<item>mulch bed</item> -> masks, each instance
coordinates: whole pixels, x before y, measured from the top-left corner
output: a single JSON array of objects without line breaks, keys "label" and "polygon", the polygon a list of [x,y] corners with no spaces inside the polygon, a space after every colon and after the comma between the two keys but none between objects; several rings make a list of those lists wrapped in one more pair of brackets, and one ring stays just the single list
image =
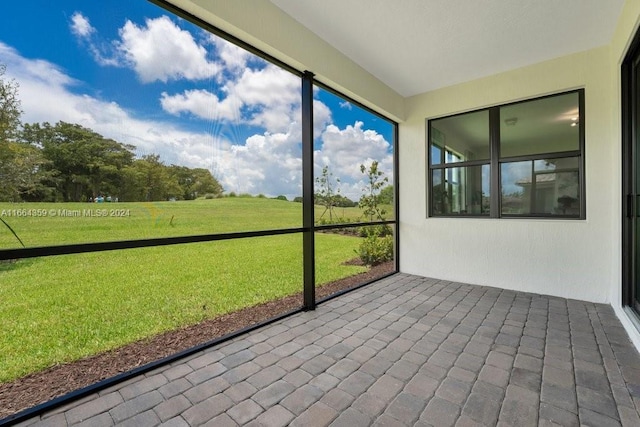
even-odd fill
[{"label": "mulch bed", "polygon": [[[254,324],[267,320],[300,307],[302,303],[302,292],[293,295],[244,309],[177,330],[168,332],[90,357],[69,363],[55,366],[39,372],[0,385],[0,419],[4,418],[31,407],[122,373],[212,340]],[[392,272],[394,268],[393,262],[388,262],[371,268],[369,271],[330,283],[316,289],[316,298],[320,299]]]}]

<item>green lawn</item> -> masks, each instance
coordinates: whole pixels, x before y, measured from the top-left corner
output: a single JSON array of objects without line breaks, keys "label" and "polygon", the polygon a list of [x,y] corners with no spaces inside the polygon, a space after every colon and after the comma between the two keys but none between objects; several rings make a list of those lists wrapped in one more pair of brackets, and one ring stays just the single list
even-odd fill
[{"label": "green lawn", "polygon": [[[300,291],[302,282],[302,237],[298,234],[235,240],[29,259],[0,264],[0,382],[5,382],[58,363],[70,361],[176,328]],[[26,204],[31,209],[88,209],[131,208],[130,216],[121,218],[69,217],[4,217],[28,246],[153,237],[300,226],[300,204],[278,200],[231,198],[188,202],[104,205],[76,204]],[[342,265],[345,260],[352,259],[361,239],[355,237],[318,233],[316,238],[317,252],[317,283],[321,284],[364,271],[364,267]],[[0,223],[0,247],[15,247],[13,236]],[[17,205],[0,204],[0,212],[8,207]]]},{"label": "green lawn", "polygon": [[[302,204],[278,200],[258,198],[222,198],[218,199],[173,202],[97,203],[0,203],[0,218],[7,222],[27,247],[66,244],[168,237],[302,227]],[[17,248],[21,245],[8,228],[0,223],[0,249]],[[348,221],[360,221],[362,211],[358,208],[335,208],[334,214]],[[318,221],[324,212],[324,207],[316,206],[315,215]],[[321,218],[328,219],[328,212]]]},{"label": "green lawn", "polygon": [[[61,244],[168,237],[270,229],[300,227],[302,219],[301,204],[277,200],[253,198],[223,198],[219,199],[171,202],[125,203],[26,203],[18,204],[0,203],[0,217],[10,225],[27,247]],[[19,243],[7,228],[0,225],[0,248],[19,247]]]}]

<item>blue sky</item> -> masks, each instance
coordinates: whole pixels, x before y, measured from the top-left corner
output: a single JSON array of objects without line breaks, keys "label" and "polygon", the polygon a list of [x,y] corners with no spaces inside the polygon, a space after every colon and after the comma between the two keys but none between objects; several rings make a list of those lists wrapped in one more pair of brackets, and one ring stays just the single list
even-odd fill
[{"label": "blue sky", "polygon": [[[24,123],[63,121],[80,124],[110,138],[136,146],[137,155],[158,154],[165,163],[209,168],[228,191],[294,196],[301,194],[300,126],[300,83],[299,78],[183,20],[144,0],[112,0],[105,2],[74,0],[32,0],[5,4],[0,22],[0,63],[7,65],[6,76],[19,82]],[[342,193],[357,200],[363,186],[359,165],[377,160],[391,180],[392,174],[392,125],[326,91],[317,89],[315,93],[315,154],[317,173],[326,163],[342,182]]]}]

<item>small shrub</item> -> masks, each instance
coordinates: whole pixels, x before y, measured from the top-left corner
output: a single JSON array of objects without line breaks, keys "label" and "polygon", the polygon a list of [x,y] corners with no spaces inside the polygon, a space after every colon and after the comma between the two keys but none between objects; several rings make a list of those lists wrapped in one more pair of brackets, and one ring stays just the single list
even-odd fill
[{"label": "small shrub", "polygon": [[228,197],[233,198],[237,197],[236,193],[234,192],[230,192],[228,195]]},{"label": "small shrub", "polygon": [[274,198],[277,200],[288,201],[287,197],[283,195],[280,195]]},{"label": "small shrub", "polygon": [[328,225],[343,224],[347,224],[353,222],[353,220],[349,218],[342,217],[326,218],[321,217],[316,219],[316,225]]},{"label": "small shrub", "polygon": [[216,198],[216,195],[211,193],[206,193],[208,194],[205,194],[204,198],[207,199],[212,199]]},{"label": "small shrub", "polygon": [[365,226],[358,228],[358,233],[360,237],[366,237],[372,234],[382,237],[388,236],[393,234],[390,226],[386,224],[381,225]]},{"label": "small shrub", "polygon": [[357,252],[364,264],[370,266],[374,266],[393,259],[393,238],[390,234],[382,237],[371,231],[363,240]]}]

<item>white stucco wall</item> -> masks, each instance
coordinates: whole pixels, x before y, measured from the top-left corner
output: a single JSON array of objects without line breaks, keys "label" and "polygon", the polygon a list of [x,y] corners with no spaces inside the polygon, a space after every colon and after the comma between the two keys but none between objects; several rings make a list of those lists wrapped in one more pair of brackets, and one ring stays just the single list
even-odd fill
[{"label": "white stucco wall", "polygon": [[[612,121],[615,97],[611,93],[611,68],[609,64],[610,52],[608,46],[427,93],[407,99],[405,109],[407,120],[400,125],[400,237],[401,271],[436,278],[601,302],[611,302],[611,281],[615,274],[611,254],[617,247],[612,235],[613,218],[619,219],[619,198],[612,194],[613,180],[619,179],[618,169],[619,145],[613,133]],[[465,218],[427,218],[425,133],[426,119],[568,90],[585,87],[586,165],[586,220],[473,219]]]}]

